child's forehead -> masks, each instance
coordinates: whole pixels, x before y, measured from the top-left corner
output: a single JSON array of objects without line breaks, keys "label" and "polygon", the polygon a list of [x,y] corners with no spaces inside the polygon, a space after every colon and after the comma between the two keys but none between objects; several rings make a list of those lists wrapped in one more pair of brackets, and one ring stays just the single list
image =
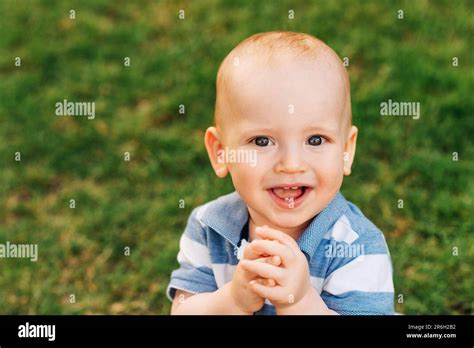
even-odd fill
[{"label": "child's forehead", "polygon": [[331,61],[322,59],[318,60],[293,59],[286,57],[281,57],[277,60],[273,60],[264,64],[260,62],[248,66],[247,69],[234,68],[227,81],[228,88],[223,92],[229,93],[257,95],[260,99],[264,95],[276,97],[275,102],[279,101],[287,101],[303,99],[309,97],[317,99],[325,94],[332,93],[335,97],[344,95],[349,87],[348,82],[344,74],[345,70],[336,63]]},{"label": "child's forehead", "polygon": [[224,93],[227,107],[227,112],[232,114],[232,124],[239,123],[254,124],[263,123],[279,125],[290,123],[296,126],[310,122],[323,123],[338,123],[346,102],[348,87],[343,78],[336,67],[332,67],[324,61],[317,63],[305,61],[296,62],[289,60],[258,67],[259,69],[235,71],[233,78],[227,80]]},{"label": "child's forehead", "polygon": [[321,112],[317,110],[311,113],[303,113],[301,112],[292,114],[285,110],[263,110],[263,112],[242,113],[234,115],[223,124],[223,128],[231,129],[235,133],[243,134],[259,132],[279,133],[279,134],[296,132],[297,133],[324,132],[336,136],[345,124],[344,120],[344,116],[340,110],[328,108],[326,112]]},{"label": "child's forehead", "polygon": [[334,51],[320,40],[306,34],[285,32],[281,33],[270,32],[258,34],[244,41],[231,51],[219,68],[216,90],[216,126],[224,117],[234,124],[244,118],[255,119],[274,114],[291,114],[292,109],[295,116],[334,115],[344,113],[350,121],[350,91],[348,74],[342,62]]},{"label": "child's forehead", "polygon": [[331,48],[321,41],[313,37],[307,35],[310,39],[305,38],[304,45],[300,42],[296,45],[291,43],[291,39],[283,39],[273,33],[269,33],[263,36],[267,39],[252,40],[252,37],[246,40],[233,49],[224,60],[219,68],[217,82],[219,88],[219,83],[241,76],[250,77],[253,75],[258,75],[259,70],[271,67],[270,72],[273,70],[277,73],[277,68],[285,67],[290,72],[295,69],[300,65],[308,66],[312,64],[314,69],[335,68],[331,69],[333,73],[342,75],[344,79],[347,78],[347,72],[338,56]]}]

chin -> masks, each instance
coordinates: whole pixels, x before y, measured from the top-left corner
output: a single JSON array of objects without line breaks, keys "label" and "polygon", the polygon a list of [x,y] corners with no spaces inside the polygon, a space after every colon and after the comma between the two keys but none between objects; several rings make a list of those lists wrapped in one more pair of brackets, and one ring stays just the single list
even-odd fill
[{"label": "chin", "polygon": [[275,228],[285,228],[283,229],[294,228],[300,226],[306,223],[313,218],[315,214],[310,216],[307,214],[293,212],[291,213],[281,213],[276,216],[269,217],[268,221],[269,221],[273,224]]}]

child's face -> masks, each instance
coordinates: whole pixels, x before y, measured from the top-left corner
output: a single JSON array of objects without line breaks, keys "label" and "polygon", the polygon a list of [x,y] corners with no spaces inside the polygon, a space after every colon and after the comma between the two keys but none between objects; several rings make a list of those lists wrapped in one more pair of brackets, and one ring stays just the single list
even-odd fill
[{"label": "child's face", "polygon": [[224,116],[216,128],[211,127],[206,134],[206,144],[211,157],[216,148],[256,153],[256,163],[212,163],[218,176],[224,176],[229,170],[236,190],[248,206],[252,220],[257,225],[265,224],[282,230],[306,226],[312,218],[327,206],[341,187],[344,174],[349,175],[355,148],[357,129],[349,126],[349,91],[342,67],[328,61],[314,62],[284,60],[272,66],[266,66],[263,70],[234,73],[225,89],[234,92],[225,97]]}]

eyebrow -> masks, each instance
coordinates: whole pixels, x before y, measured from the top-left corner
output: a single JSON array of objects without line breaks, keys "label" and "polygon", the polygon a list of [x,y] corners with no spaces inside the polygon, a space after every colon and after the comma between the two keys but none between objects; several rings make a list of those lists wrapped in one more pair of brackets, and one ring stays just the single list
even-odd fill
[{"label": "eyebrow", "polygon": [[[245,134],[252,133],[261,133],[274,132],[278,132],[279,130],[274,128],[262,127],[257,127],[253,128],[248,127],[241,129],[241,133]],[[317,126],[313,126],[304,129],[304,132],[326,133],[333,134],[337,134],[338,130],[337,129],[321,127]]]},{"label": "eyebrow", "polygon": [[339,130],[331,127],[326,128],[324,127],[313,126],[306,129],[306,130],[318,133],[318,132],[327,133],[336,134],[338,131]]},{"label": "eyebrow", "polygon": [[274,132],[278,131],[277,129],[265,127],[257,127],[253,128],[249,127],[246,127],[241,130],[242,133],[256,133],[260,132],[264,133],[269,132]]}]

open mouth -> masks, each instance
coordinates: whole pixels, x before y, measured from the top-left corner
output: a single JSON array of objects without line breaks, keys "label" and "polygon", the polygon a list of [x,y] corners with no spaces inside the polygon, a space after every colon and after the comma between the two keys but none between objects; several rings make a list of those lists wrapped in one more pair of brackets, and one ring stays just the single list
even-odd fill
[{"label": "open mouth", "polygon": [[292,209],[297,207],[302,204],[302,203],[312,189],[310,186],[301,185],[294,185],[282,186],[274,187],[267,190],[274,202],[280,207],[288,209]]}]

